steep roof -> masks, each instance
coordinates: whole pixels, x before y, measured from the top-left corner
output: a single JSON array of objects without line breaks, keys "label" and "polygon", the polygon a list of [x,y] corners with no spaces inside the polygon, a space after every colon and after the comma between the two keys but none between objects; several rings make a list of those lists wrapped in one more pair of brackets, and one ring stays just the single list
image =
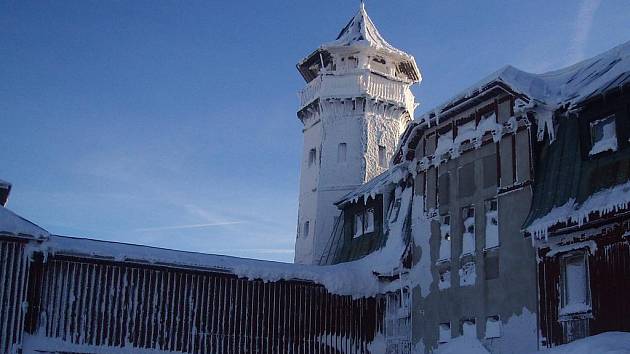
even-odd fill
[{"label": "steep roof", "polygon": [[382,50],[413,60],[412,56],[392,46],[383,38],[366,12],[364,4],[361,3],[359,10],[356,14],[341,31],[337,37],[336,40],[322,45],[323,48],[350,46],[360,46],[369,47]]},{"label": "steep roof", "polygon": [[411,81],[418,82],[422,79],[420,72],[413,56],[406,53],[394,47],[383,38],[370,18],[366,11],[363,3],[361,3],[359,10],[341,31],[335,41],[322,44],[318,49],[301,60],[297,65],[298,70],[308,83],[317,75],[309,72],[309,67],[323,61],[328,62],[331,49],[340,48],[370,48],[384,55],[390,55],[396,58],[400,70],[408,76]]},{"label": "steep roof", "polygon": [[[559,119],[556,139],[553,144],[543,144],[535,156],[535,168],[536,174],[533,188],[534,192],[530,212],[523,228],[539,238],[545,238],[550,228],[563,223],[580,224],[590,221],[593,213],[601,215],[627,208],[630,201],[630,123],[627,101],[630,97],[630,81],[623,90],[623,96],[607,97],[605,101],[593,102],[580,112],[578,117],[564,117]],[[616,124],[617,138],[619,146],[617,151],[589,156],[590,142],[589,121],[613,112],[617,115]]]},{"label": "steep roof", "polygon": [[562,69],[539,74],[529,73],[508,65],[487,76],[481,80],[425,114],[416,119],[421,121],[445,114],[454,107],[467,99],[475,96],[497,82],[507,85],[514,91],[553,109],[564,107],[570,110],[578,107],[580,103],[606,90],[611,87],[620,86],[630,81],[630,40],[601,54]]}]

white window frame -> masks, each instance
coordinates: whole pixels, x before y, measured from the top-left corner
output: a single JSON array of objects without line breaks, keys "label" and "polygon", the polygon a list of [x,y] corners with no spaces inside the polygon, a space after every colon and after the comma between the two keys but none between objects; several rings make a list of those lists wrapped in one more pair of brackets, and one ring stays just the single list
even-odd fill
[{"label": "white window frame", "polygon": [[[584,250],[579,250],[562,255],[560,259],[561,264],[560,265],[561,284],[560,293],[560,318],[577,314],[585,314],[590,312],[592,307],[590,284],[590,275],[588,261],[588,253]],[[567,303],[569,295],[567,276],[567,269],[566,267],[569,260],[578,258],[581,258],[584,269],[584,276],[585,280],[584,287],[584,298],[585,302],[583,308],[578,305]]]},{"label": "white window frame", "polygon": [[[612,114],[608,115],[603,118],[590,122],[589,126],[589,130],[591,145],[591,149],[589,152],[589,156],[595,156],[607,152],[616,151],[618,148],[619,140],[617,134],[616,114]],[[615,142],[614,145],[614,149],[609,148],[603,149],[596,149],[596,145],[600,142],[604,141],[604,139],[596,141],[594,141],[595,136],[594,132],[601,123],[602,128],[609,124],[612,124]],[[604,124],[604,122],[611,120],[608,124]]]}]

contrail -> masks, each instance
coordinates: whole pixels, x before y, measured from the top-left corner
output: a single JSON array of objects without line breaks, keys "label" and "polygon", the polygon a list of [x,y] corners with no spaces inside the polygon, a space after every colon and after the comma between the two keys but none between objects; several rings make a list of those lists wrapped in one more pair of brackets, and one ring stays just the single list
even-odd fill
[{"label": "contrail", "polygon": [[234,221],[232,222],[218,222],[214,223],[196,224],[183,225],[167,226],[158,227],[140,228],[133,230],[139,232],[154,231],[169,230],[186,229],[203,228],[208,227],[240,224],[244,222],[240,221]]}]

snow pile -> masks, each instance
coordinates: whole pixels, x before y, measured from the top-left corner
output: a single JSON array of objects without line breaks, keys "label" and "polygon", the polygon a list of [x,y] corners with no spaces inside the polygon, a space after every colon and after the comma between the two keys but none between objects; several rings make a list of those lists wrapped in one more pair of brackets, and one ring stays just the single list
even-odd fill
[{"label": "snow pile", "polygon": [[39,239],[45,239],[49,237],[49,233],[47,231],[31,222],[19,216],[3,206],[0,206],[0,235],[3,235],[17,237],[23,237]]},{"label": "snow pile", "polygon": [[554,208],[544,216],[535,220],[525,229],[530,233],[534,235],[536,239],[542,239],[547,240],[548,232],[550,228],[558,224],[565,223],[575,223],[581,226],[584,222],[588,222],[590,213],[598,213],[600,216],[620,210],[627,209],[630,203],[630,181],[595,193],[582,203],[577,205],[575,199],[571,199],[563,205]]},{"label": "snow pile", "polygon": [[537,352],[537,353],[550,354],[630,354],[630,333],[622,332],[608,332],[578,340],[573,342],[553,348]]},{"label": "snow pile", "polygon": [[179,354],[185,352],[141,348],[135,347],[130,344],[124,347],[99,346],[93,345],[77,344],[57,338],[53,338],[41,336],[36,336],[25,334],[22,345],[25,353],[73,353],[114,354]]},{"label": "snow pile", "polygon": [[435,354],[490,354],[489,352],[476,338],[467,336],[460,336],[455,338],[444,344],[440,344],[437,350],[432,352]]}]

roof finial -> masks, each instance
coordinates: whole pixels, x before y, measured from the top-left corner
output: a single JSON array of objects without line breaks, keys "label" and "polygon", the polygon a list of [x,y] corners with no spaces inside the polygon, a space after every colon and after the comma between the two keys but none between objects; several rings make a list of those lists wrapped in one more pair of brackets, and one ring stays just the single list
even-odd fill
[{"label": "roof finial", "polygon": [[365,11],[365,7],[364,0],[360,0],[360,10]]}]

